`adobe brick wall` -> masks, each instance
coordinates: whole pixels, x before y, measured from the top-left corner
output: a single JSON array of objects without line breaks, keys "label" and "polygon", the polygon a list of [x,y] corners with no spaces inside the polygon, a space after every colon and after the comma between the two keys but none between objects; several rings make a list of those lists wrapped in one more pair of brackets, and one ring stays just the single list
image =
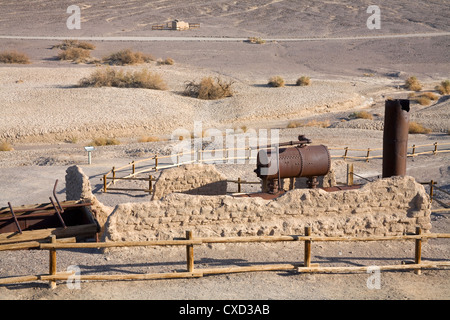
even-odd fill
[{"label": "adobe brick wall", "polygon": [[351,190],[328,193],[320,189],[295,189],[274,200],[266,200],[259,198],[240,198],[223,195],[215,196],[193,195],[176,193],[170,194],[160,199],[144,203],[129,203],[117,205],[107,220],[105,227],[105,239],[113,241],[129,240],[134,241],[157,239],[170,239],[184,236],[186,230],[191,230],[195,236],[230,236],[303,234],[305,225],[312,227],[314,235],[341,236],[401,235],[406,232],[414,232],[416,226],[420,226],[425,233],[431,230],[429,197],[424,188],[411,177],[392,177],[367,184],[359,190]]}]

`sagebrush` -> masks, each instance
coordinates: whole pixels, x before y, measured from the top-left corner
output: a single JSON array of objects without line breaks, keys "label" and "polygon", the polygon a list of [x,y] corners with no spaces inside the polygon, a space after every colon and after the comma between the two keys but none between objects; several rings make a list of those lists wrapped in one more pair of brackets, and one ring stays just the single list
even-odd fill
[{"label": "sagebrush", "polygon": [[14,50],[12,51],[6,51],[0,52],[0,63],[17,64],[29,64],[30,62],[29,57],[24,53],[19,52]]},{"label": "sagebrush", "polygon": [[220,78],[204,77],[199,83],[192,81],[187,82],[185,85],[184,95],[196,98],[207,100],[214,100],[232,96],[234,93],[232,87],[234,81],[225,81]]},{"label": "sagebrush", "polygon": [[150,62],[155,60],[152,55],[143,53],[138,51],[135,52],[129,49],[126,49],[113,53],[103,58],[103,62],[112,65],[130,65],[146,63]]},{"label": "sagebrush", "polygon": [[132,72],[130,71],[126,72],[119,70],[108,68],[95,70],[89,77],[80,80],[79,85],[82,87],[108,87],[131,88],[141,88],[159,90],[166,90],[168,89],[167,85],[160,75],[156,73],[153,73],[145,69]]}]

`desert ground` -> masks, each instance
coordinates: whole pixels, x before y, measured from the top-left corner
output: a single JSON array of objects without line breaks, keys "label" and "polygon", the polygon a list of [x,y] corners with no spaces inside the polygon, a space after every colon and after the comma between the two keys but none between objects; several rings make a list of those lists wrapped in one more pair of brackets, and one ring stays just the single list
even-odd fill
[{"label": "desert ground", "polygon": [[[366,25],[368,1],[301,1],[263,0],[239,1],[150,1],[104,2],[84,1],[81,5],[81,30],[69,30],[66,25],[68,1],[37,1],[0,1],[0,50],[17,50],[30,56],[31,64],[0,64],[0,142],[7,141],[15,150],[0,152],[0,207],[47,202],[55,181],[59,179],[58,194],[63,200],[65,195],[64,176],[68,166],[79,165],[89,177],[95,195],[104,205],[113,206],[119,203],[150,200],[148,195],[129,192],[102,193],[101,176],[112,168],[157,154],[170,154],[178,141],[170,141],[173,132],[181,127],[192,133],[195,120],[205,129],[280,129],[280,142],[295,140],[300,133],[331,148],[382,148],[385,99],[407,99],[411,92],[403,87],[408,76],[416,76],[423,85],[422,92],[435,92],[435,86],[450,77],[448,1],[384,1],[381,6],[381,29],[369,30]],[[368,274],[326,274],[304,275],[293,272],[263,272],[210,276],[197,279],[95,282],[83,282],[80,289],[69,289],[63,282],[50,291],[45,282],[0,286],[0,299],[81,299],[151,299],[160,300],[185,299],[450,299],[449,270],[424,270],[420,276],[410,272],[381,272],[381,289],[369,289],[366,284]],[[175,65],[160,65],[156,62],[112,68],[128,71],[146,69],[160,74],[169,87],[166,91],[131,88],[82,88],[78,86],[80,80],[102,66],[57,60],[58,49],[51,48],[62,41],[51,37],[83,38],[100,37],[90,55],[99,59],[122,48],[141,51],[162,59],[173,57]],[[58,269],[77,264],[85,273],[152,272],[184,271],[185,251],[172,249],[118,250],[103,252],[95,249],[58,251]],[[313,244],[313,262],[332,266],[397,264],[414,258],[414,247],[411,242],[352,243]],[[202,266],[224,266],[302,261],[303,248],[296,243],[266,245],[205,246],[195,250],[196,262]],[[410,119],[432,130],[427,134],[409,134],[408,145],[450,143],[450,95],[440,95],[427,107],[411,101]],[[442,188],[450,190],[449,152],[408,158],[407,173],[421,182],[433,180]],[[0,277],[47,272],[48,253],[39,251],[0,251]],[[218,77],[233,82],[234,95],[220,100],[201,100],[182,95],[186,81],[197,81],[206,76]],[[450,260],[450,243],[442,240],[431,240],[423,245],[423,260]],[[243,178],[255,181],[254,164],[218,164],[217,169],[230,179]],[[382,160],[354,160],[355,172],[370,180],[381,176]],[[200,23],[200,29],[184,31],[151,30],[152,25],[165,23],[174,19]],[[96,147],[90,166],[83,147],[99,136],[120,140],[120,145]],[[432,213],[433,232],[450,233],[449,213]],[[286,80],[285,87],[273,88],[267,85],[268,79],[277,74]],[[299,76],[310,76],[312,85],[302,87],[293,85]],[[363,110],[369,112],[374,119],[353,119],[350,114]],[[235,39],[256,36],[268,40],[261,45]],[[173,38],[165,41],[133,40],[133,37]],[[157,136],[158,142],[138,142],[143,136]],[[302,122],[302,126],[287,128],[291,122]],[[326,127],[305,125],[309,123],[327,123]],[[448,198],[437,192],[437,197],[448,204]],[[125,40],[111,40],[110,37],[129,37]],[[341,155],[342,151],[332,151],[332,155]],[[256,191],[249,186],[246,192]]]}]

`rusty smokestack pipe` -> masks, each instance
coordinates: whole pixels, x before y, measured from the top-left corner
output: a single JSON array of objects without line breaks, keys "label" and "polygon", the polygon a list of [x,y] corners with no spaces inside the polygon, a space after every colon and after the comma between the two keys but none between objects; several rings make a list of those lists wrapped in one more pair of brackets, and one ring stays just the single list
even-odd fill
[{"label": "rusty smokestack pipe", "polygon": [[407,148],[409,128],[409,121],[410,101],[404,99],[400,100],[385,100],[385,113],[383,139],[383,160],[382,177],[385,178],[393,176],[402,176],[406,175]]}]

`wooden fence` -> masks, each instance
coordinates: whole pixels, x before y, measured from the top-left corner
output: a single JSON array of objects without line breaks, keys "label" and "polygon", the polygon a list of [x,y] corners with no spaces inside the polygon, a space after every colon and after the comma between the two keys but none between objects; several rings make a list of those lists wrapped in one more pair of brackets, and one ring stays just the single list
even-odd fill
[{"label": "wooden fence", "polygon": [[[242,148],[233,148],[213,150],[200,150],[166,156],[161,156],[156,154],[151,157],[134,161],[118,168],[114,167],[109,171],[103,175],[103,193],[109,190],[122,191],[138,191],[152,193],[153,189],[152,183],[156,180],[150,173],[187,164],[198,163],[226,163],[232,161],[239,161],[243,162],[256,160],[256,155],[259,150],[269,148],[260,148],[244,147]],[[382,151],[382,148],[353,149],[345,146],[344,148],[329,148],[330,151],[337,150],[343,150],[343,155],[331,155],[331,158],[337,158],[369,161],[371,159],[382,158],[382,154],[378,154],[374,155],[373,152]],[[450,152],[450,149],[438,149],[438,146],[445,146],[450,145],[450,143],[440,143],[436,142],[432,144],[414,145],[408,148],[408,157],[430,154],[436,155],[440,153]],[[143,189],[133,188],[125,188],[109,187],[122,179],[131,181],[135,180],[146,181],[150,182],[148,188]],[[203,155],[213,152],[219,152],[225,156],[219,158],[208,158]],[[167,159],[172,159],[172,164],[165,164],[161,165],[160,162]],[[189,156],[191,160],[187,161],[180,161],[181,158]],[[142,174],[150,174],[145,178],[136,178]],[[423,151],[423,148],[432,146],[431,150],[427,150]],[[126,174],[118,178],[118,174]],[[353,155],[354,151],[360,155]],[[244,154],[238,156],[239,152]],[[365,155],[361,155],[362,151]],[[177,161],[173,161],[175,157]]]},{"label": "wooden fence", "polygon": [[[201,277],[205,275],[245,272],[293,270],[302,273],[340,273],[365,272],[374,266],[343,267],[323,266],[312,262],[312,244],[316,242],[341,241],[401,241],[409,240],[415,242],[415,254],[413,262],[409,264],[376,266],[380,270],[414,270],[416,274],[420,274],[421,269],[432,268],[442,268],[450,266],[450,261],[422,261],[422,241],[428,239],[450,238],[450,234],[444,233],[434,233],[422,234],[421,229],[416,228],[416,234],[411,235],[376,237],[336,237],[312,236],[310,227],[305,227],[305,235],[271,236],[224,237],[194,238],[191,231],[187,231],[185,238],[178,240],[162,240],[133,242],[125,241],[118,242],[68,243],[58,242],[53,235],[50,243],[39,243],[39,250],[49,250],[49,273],[47,274],[0,278],[0,285],[34,281],[49,281],[50,287],[55,289],[57,280],[63,280],[74,279],[74,274],[67,272],[57,272],[57,250],[68,249],[99,248],[126,247],[153,246],[186,246],[186,272],[130,274],[100,275],[75,275],[79,281],[89,280],[139,280]],[[304,258],[303,263],[266,264],[262,265],[240,266],[213,268],[195,268],[194,246],[198,245],[218,243],[228,244],[239,243],[285,242],[288,241],[304,242]],[[14,250],[28,249],[25,244]],[[35,244],[30,244],[30,248],[36,248]]]}]

